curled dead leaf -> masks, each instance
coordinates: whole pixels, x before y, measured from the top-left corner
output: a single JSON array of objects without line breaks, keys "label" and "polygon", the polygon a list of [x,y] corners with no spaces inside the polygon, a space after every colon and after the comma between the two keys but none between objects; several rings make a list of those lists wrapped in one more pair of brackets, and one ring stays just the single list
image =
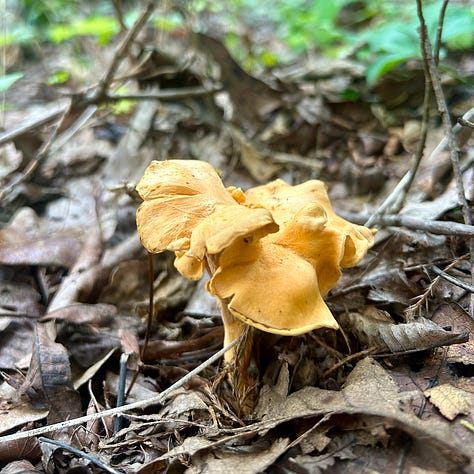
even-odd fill
[{"label": "curled dead leaf", "polygon": [[424,391],[424,393],[430,400],[448,420],[454,420],[458,415],[462,414],[469,415],[472,410],[472,395],[461,389],[449,384],[442,384]]}]

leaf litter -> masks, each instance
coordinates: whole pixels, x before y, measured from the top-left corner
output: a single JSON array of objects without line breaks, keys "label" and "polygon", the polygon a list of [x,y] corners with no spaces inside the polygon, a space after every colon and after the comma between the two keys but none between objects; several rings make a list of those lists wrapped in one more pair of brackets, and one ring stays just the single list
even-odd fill
[{"label": "leaf litter", "polygon": [[[139,201],[133,189],[150,161],[177,158],[207,160],[220,171],[226,184],[250,188],[278,177],[294,185],[313,178],[325,180],[337,212],[370,217],[411,166],[410,157],[416,148],[421,123],[409,103],[389,104],[406,83],[397,76],[380,80],[371,91],[361,84],[361,69],[351,61],[325,61],[322,69],[315,57],[265,74],[249,73],[239,65],[216,35],[198,33],[179,37],[152,30],[144,49],[154,52],[130,74],[129,85],[141,99],[128,112],[115,115],[104,109],[96,110],[55,153],[38,158],[39,146],[49,146],[43,118],[37,115],[37,128],[16,130],[2,150],[8,166],[1,169],[0,290],[1,332],[0,341],[2,436],[113,408],[120,397],[121,363],[125,368],[125,403],[149,400],[177,382],[220,348],[224,332],[215,303],[206,296],[204,286],[181,278],[167,254],[154,255],[153,286],[150,291],[148,258],[136,236],[135,213]],[[472,472],[474,426],[472,372],[474,363],[470,292],[433,272],[434,265],[460,281],[470,283],[469,233],[434,235],[422,229],[388,224],[380,227],[375,244],[363,262],[345,273],[326,300],[342,330],[321,329],[301,336],[286,337],[255,331],[252,338],[259,351],[251,366],[256,408],[243,414],[233,395],[223,364],[211,365],[160,401],[140,410],[122,412],[122,428],[114,432],[114,419],[107,415],[78,429],[50,430],[48,437],[64,444],[60,447],[33,439],[0,442],[1,473],[24,469],[34,472],[71,472],[80,465],[89,472],[100,472],[94,463],[66,450],[69,445],[92,455],[117,472],[368,472],[392,472],[396,464],[405,472]],[[447,132],[436,123],[429,122],[427,159],[401,208],[400,215],[455,224],[463,222],[458,200],[459,184],[452,178],[448,151],[436,151]],[[472,138],[465,132],[459,145],[467,197],[472,198]],[[3,112],[17,124],[38,113],[23,101],[16,110]],[[154,294],[153,318],[148,344],[144,349],[150,292]],[[342,99],[341,91],[360,86],[360,100]],[[422,65],[412,76],[412,92],[423,87]],[[84,113],[79,110],[61,125],[63,134]],[[43,97],[44,108],[67,111],[60,103]],[[122,67],[138,66],[131,55],[120,58]],[[441,152],[448,166],[433,168]],[[24,166],[38,159],[38,165],[29,175]],[[375,94],[379,103],[371,107],[367,99]],[[92,47],[100,60],[105,51]],[[446,92],[455,96],[457,83]]]}]

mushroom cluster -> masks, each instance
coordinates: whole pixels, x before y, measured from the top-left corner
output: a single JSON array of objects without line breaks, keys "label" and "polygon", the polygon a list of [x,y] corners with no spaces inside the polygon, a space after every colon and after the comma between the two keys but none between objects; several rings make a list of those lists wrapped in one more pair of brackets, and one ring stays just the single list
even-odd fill
[{"label": "mushroom cluster", "polygon": [[[278,335],[297,335],[323,327],[337,329],[338,325],[322,297],[338,282],[342,268],[354,266],[359,263],[373,243],[373,232],[368,228],[350,223],[335,214],[330,203],[324,183],[315,179],[293,187],[280,179],[244,192],[239,188],[231,187],[225,188],[215,169],[206,162],[194,160],[169,160],[151,163],[137,186],[137,190],[143,200],[137,211],[138,232],[143,244],[149,252],[158,253],[167,250],[176,252],[175,266],[182,275],[193,280],[201,279],[206,268],[211,277],[207,284],[207,290],[217,297],[221,308],[225,332],[225,345],[240,336],[247,325]],[[225,358],[230,362],[236,351],[229,351]]]}]

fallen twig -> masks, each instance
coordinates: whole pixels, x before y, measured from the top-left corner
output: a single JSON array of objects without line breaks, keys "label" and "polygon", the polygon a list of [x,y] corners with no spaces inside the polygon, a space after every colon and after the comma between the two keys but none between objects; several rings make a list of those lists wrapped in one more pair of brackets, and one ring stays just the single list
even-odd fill
[{"label": "fallen twig", "polygon": [[209,87],[211,88],[203,87],[193,87],[177,89],[169,89],[160,91],[131,94],[107,94],[104,96],[104,100],[109,101],[132,100],[151,100],[149,99],[165,101],[178,100],[195,97],[200,97],[213,94],[222,90],[222,86]]},{"label": "fallen twig", "polygon": [[120,472],[112,468],[101,461],[95,457],[70,445],[58,441],[43,437],[39,437],[39,441],[48,443],[57,446],[70,452],[91,462],[105,471],[111,474],[121,474]]},{"label": "fallen twig", "polygon": [[[422,35],[424,56],[424,60],[427,63],[433,89],[438,107],[444,126],[450,153],[451,162],[458,195],[458,201],[461,207],[465,224],[472,225],[472,216],[466,196],[463,181],[462,172],[459,160],[459,153],[458,148],[452,127],[451,119],[441,84],[439,71],[432,54],[432,46],[428,34],[423,12],[422,0],[417,0],[417,9]],[[471,237],[469,246],[471,257],[471,280],[474,287],[474,237]],[[471,296],[471,315],[474,319],[474,292]]]},{"label": "fallen twig", "polygon": [[122,414],[128,411],[149,406],[161,402],[168,394],[184,385],[193,377],[201,372],[223,356],[228,351],[234,347],[239,343],[241,338],[239,337],[224,347],[204,362],[191,371],[182,378],[162,392],[156,396],[149,399],[138,401],[124,406],[112,408],[99,413],[95,413],[77,418],[64,421],[47,426],[20,432],[10,435],[0,437],[0,444],[36,436],[74,426],[91,421],[97,420],[107,416]]},{"label": "fallen twig", "polygon": [[16,127],[10,130],[0,133],[0,146],[8,142],[13,140],[18,137],[39,127],[47,124],[57,119],[68,110],[70,104],[64,104],[56,109],[48,112],[34,119],[28,120]]},{"label": "fallen twig", "polygon": [[[78,120],[79,124],[71,134],[66,134],[67,139],[71,138],[72,134],[84,123],[83,116],[91,118],[91,110],[95,112],[97,104],[106,100],[108,90],[114,78],[117,68],[127,53],[133,41],[140,30],[144,25],[155,8],[155,0],[150,0],[147,4],[140,16],[122,40],[117,49],[111,63],[98,85],[85,93],[73,96],[68,105],[58,111],[42,117],[35,123],[30,123],[22,128],[28,130],[35,127],[40,123],[46,123],[59,116],[61,116],[50,135],[48,139],[41,147],[36,154],[35,158],[29,163],[23,173],[8,183],[0,192],[0,201],[2,201],[14,188],[28,179],[34,172],[42,161],[50,154],[52,146],[61,130],[72,112],[81,112],[81,116]],[[10,140],[19,135],[20,127],[14,131],[0,136],[4,142]],[[67,141],[65,140],[53,151],[55,151]],[[94,109],[89,109],[92,105]]]},{"label": "fallen twig", "polygon": [[434,265],[432,268],[433,272],[440,276],[444,279],[465,290],[469,292],[474,293],[474,285],[471,285],[445,272],[438,267]]},{"label": "fallen twig", "polygon": [[[426,302],[429,295],[440,281],[441,277],[437,275],[431,282],[421,295],[420,295],[415,298],[418,300],[405,310],[405,314],[407,315],[407,319],[411,319],[415,312],[420,309],[422,305]],[[444,271],[447,271],[454,267],[459,261],[464,260],[468,258],[468,253],[456,259],[447,266],[445,267]]]},{"label": "fallen twig", "polygon": [[[474,226],[450,221],[445,221],[433,220],[429,221],[409,216],[394,214],[384,214],[376,217],[373,221],[373,225],[385,226],[404,227],[411,229],[424,231],[439,235],[457,235],[474,237]],[[339,215],[353,222],[361,224],[367,221],[368,214],[362,213],[358,213],[338,212]]]},{"label": "fallen twig", "polygon": [[0,192],[0,202],[18,185],[25,181],[28,177],[32,175],[42,161],[47,157],[51,147],[71,109],[71,103],[63,112],[60,119],[55,126],[48,139],[41,147],[36,154],[36,156],[27,166],[24,172],[7,184]]},{"label": "fallen twig", "polygon": [[116,72],[121,62],[127,54],[131,46],[137,35],[149,18],[155,8],[155,0],[149,0],[141,14],[134,24],[123,38],[116,51],[110,65],[96,88],[94,89],[90,98],[92,104],[103,100],[114,78]]}]

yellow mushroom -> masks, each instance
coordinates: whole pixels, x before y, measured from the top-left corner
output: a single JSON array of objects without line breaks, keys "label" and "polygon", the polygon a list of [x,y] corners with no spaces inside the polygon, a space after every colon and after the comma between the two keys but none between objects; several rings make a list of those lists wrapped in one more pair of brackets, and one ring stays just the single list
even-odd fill
[{"label": "yellow mushroom", "polygon": [[[323,327],[337,329],[338,325],[322,297],[335,285],[341,274],[341,267],[349,267],[359,263],[373,243],[373,232],[367,228],[350,223],[335,214],[330,203],[324,183],[314,180],[292,187],[280,179],[244,192],[237,188],[225,188],[215,170],[206,162],[190,160],[172,160],[151,163],[137,187],[143,201],[137,212],[138,231],[144,246],[151,252],[174,251],[176,255],[175,266],[186,278],[199,279],[206,267],[211,277],[207,285],[208,291],[219,298],[225,330],[225,345],[241,335],[247,325],[272,333],[284,335],[297,335]],[[226,361],[232,360],[236,351],[228,351]]]}]

